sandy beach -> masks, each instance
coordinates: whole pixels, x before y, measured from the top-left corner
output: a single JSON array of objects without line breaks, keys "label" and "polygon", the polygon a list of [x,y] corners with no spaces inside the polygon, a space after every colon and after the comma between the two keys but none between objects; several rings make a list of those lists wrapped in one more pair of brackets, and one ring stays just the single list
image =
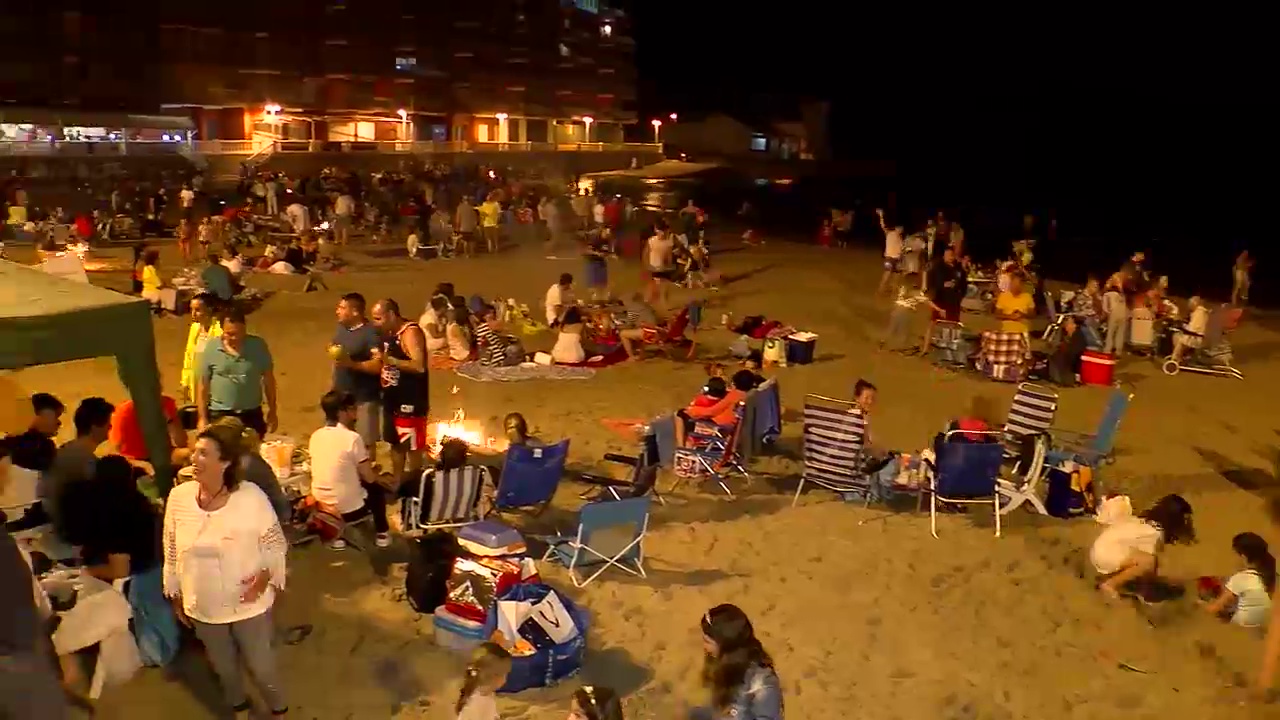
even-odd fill
[{"label": "sandy beach", "polygon": [[[731,501],[712,488],[687,485],[654,512],[647,542],[648,580],[610,572],[584,590],[574,590],[562,568],[543,564],[542,577],[583,605],[592,615],[587,661],[580,679],[622,690],[628,719],[679,720],[683,705],[701,703],[698,620],[711,605],[731,601],[745,609],[776,662],[792,720],[1055,720],[1280,717],[1280,710],[1236,707],[1233,692],[1256,670],[1258,636],[1206,619],[1189,600],[1146,611],[1106,604],[1095,590],[1085,554],[1098,526],[1088,519],[1065,521],[1019,512],[1005,518],[1003,538],[993,538],[989,512],[973,511],[940,519],[941,541],[930,537],[927,516],[862,509],[815,488],[790,507],[799,469],[801,409],[806,392],[847,397],[860,376],[881,389],[873,427],[880,443],[914,453],[979,393],[1006,409],[1014,387],[935,369],[924,361],[875,351],[889,305],[872,297],[880,270],[874,252],[773,244],[717,255],[727,285],[710,294],[697,361],[648,360],[601,369],[590,380],[477,383],[444,371],[431,373],[431,403],[437,417],[459,408],[497,432],[501,415],[519,410],[543,439],[572,437],[571,466],[602,469],[601,455],[633,448],[600,420],[652,416],[684,405],[705,379],[704,360],[724,353],[734,336],[717,326],[722,313],[765,315],[819,334],[815,364],[777,369],[787,421],[776,452],[753,463],[754,479]],[[1100,475],[1106,491],[1128,493],[1139,508],[1164,493],[1181,492],[1194,507],[1199,544],[1172,548],[1162,557],[1162,572],[1178,579],[1236,571],[1230,537],[1249,529],[1280,545],[1280,536],[1265,520],[1259,495],[1275,484],[1278,429],[1270,383],[1280,382],[1280,323],[1248,319],[1234,337],[1236,358],[1247,379],[1162,375],[1151,360],[1127,359],[1117,373],[1136,395],[1119,433],[1117,460]],[[281,624],[313,623],[315,632],[299,646],[281,648],[280,661],[296,717],[320,719],[450,718],[463,663],[433,644],[430,616],[417,616],[403,600],[403,553],[338,552],[313,544],[290,554],[290,587],[276,607]],[[331,378],[325,349],[334,328],[333,306],[345,291],[395,299],[416,318],[436,282],[451,280],[462,294],[517,298],[535,308],[559,272],[580,272],[579,260],[546,260],[537,248],[513,249],[495,257],[413,263],[389,248],[347,250],[348,270],[327,276],[327,292],[279,291],[249,318],[249,331],[267,339],[276,359],[282,431],[302,440],[322,422],[317,405]],[[220,718],[213,678],[197,656],[186,652],[173,672],[148,671],[103,695],[98,719]],[[23,370],[9,376],[26,392],[51,391],[72,407],[84,396],[126,397],[110,359]],[[576,679],[555,688],[502,699],[505,718],[564,719]],[[1092,431],[1107,399],[1104,387],[1063,390],[1058,426]],[[167,392],[177,393],[186,319],[156,319],[158,358]],[[566,481],[553,508],[536,520],[516,520],[531,532],[571,528],[581,486]],[[609,267],[618,293],[638,287],[638,265],[622,260]],[[93,275],[93,282],[124,289],[127,275]],[[675,291],[673,301],[689,300],[696,291]],[[550,348],[549,335],[529,343]]]}]

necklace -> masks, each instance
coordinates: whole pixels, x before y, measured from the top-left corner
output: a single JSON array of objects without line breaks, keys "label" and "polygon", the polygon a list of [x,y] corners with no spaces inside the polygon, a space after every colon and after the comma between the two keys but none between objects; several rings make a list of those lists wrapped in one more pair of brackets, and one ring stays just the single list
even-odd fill
[{"label": "necklace", "polygon": [[197,504],[202,510],[205,509],[224,493],[226,490],[225,484],[216,492],[210,496],[206,495],[203,485],[200,487],[197,496]]}]

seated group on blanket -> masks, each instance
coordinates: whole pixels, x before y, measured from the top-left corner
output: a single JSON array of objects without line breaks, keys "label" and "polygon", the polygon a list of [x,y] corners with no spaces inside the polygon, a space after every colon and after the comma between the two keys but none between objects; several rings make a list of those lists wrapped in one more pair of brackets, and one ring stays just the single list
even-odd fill
[{"label": "seated group on blanket", "polygon": [[[1090,550],[1090,560],[1101,581],[1097,587],[1109,600],[1129,595],[1153,602],[1176,594],[1177,583],[1160,574],[1160,555],[1168,544],[1194,542],[1196,538],[1191,504],[1180,495],[1172,494],[1161,498],[1145,511],[1136,515],[1122,511],[1114,517],[1106,517],[1107,524],[1094,540]],[[1197,581],[1197,594],[1201,605],[1208,614],[1240,627],[1255,628],[1264,626],[1270,617],[1276,582],[1276,561],[1264,539],[1253,532],[1243,532],[1232,537],[1232,549],[1239,559],[1238,568],[1224,580],[1214,576],[1202,576]]]}]

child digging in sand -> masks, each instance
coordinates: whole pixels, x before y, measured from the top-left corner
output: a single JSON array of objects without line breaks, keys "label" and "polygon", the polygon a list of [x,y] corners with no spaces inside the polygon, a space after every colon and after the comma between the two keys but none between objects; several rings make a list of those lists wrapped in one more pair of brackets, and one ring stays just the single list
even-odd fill
[{"label": "child digging in sand", "polygon": [[1167,543],[1192,542],[1195,537],[1190,504],[1179,495],[1171,494],[1163,497],[1144,513],[1121,518],[1108,525],[1095,540],[1090,551],[1090,559],[1097,573],[1105,578],[1098,589],[1109,598],[1117,598],[1135,582],[1151,580],[1157,577],[1159,553]]},{"label": "child digging in sand", "polygon": [[466,670],[465,678],[455,710],[457,714],[457,720],[500,720],[496,702],[496,691],[503,685],[511,668],[511,655],[497,643],[486,642],[476,649]]},{"label": "child digging in sand", "polygon": [[1232,541],[1232,548],[1243,561],[1244,569],[1233,574],[1224,584],[1217,578],[1208,577],[1200,578],[1199,589],[1205,610],[1212,615],[1220,617],[1238,626],[1250,628],[1265,626],[1271,614],[1271,594],[1275,591],[1276,579],[1276,558],[1270,553],[1267,542],[1256,533],[1246,532],[1235,536]]}]

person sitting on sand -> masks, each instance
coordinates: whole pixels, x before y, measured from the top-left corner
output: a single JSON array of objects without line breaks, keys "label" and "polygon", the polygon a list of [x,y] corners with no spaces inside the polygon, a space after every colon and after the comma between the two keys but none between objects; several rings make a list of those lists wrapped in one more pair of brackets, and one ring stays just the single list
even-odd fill
[{"label": "person sitting on sand", "polygon": [[688,714],[689,720],[782,720],[784,704],[778,675],[772,658],[755,635],[751,622],[744,612],[735,605],[724,604],[711,608],[703,617],[700,624],[703,637],[704,657],[701,679],[710,692],[711,706],[696,708]]},{"label": "person sitting on sand", "polygon": [[522,414],[514,412],[505,416],[503,423],[505,437],[510,445],[531,446],[540,446],[545,444],[529,432],[527,421]]},{"label": "person sitting on sand", "polygon": [[1118,598],[1127,584],[1157,576],[1159,553],[1166,544],[1195,540],[1191,505],[1181,495],[1171,494],[1161,498],[1148,510],[1138,515],[1124,517],[1107,526],[1094,541],[1090,551],[1090,559],[1097,573],[1105,578],[1098,589],[1108,598]]},{"label": "person sitting on sand", "polygon": [[524,354],[518,339],[504,332],[504,328],[493,305],[481,305],[480,311],[473,319],[473,328],[481,365],[488,367],[503,367],[519,364],[523,359]]},{"label": "person sitting on sand", "polygon": [[570,306],[559,316],[557,328],[558,332],[556,343],[550,353],[553,361],[558,364],[580,364],[585,361],[586,355],[582,341],[582,335],[584,324],[580,309],[575,306]]},{"label": "person sitting on sand", "polygon": [[469,313],[466,308],[451,308],[446,305],[444,312],[448,318],[448,322],[445,328],[445,338],[449,359],[456,362],[461,362],[471,359],[473,343]]},{"label": "person sitting on sand", "polygon": [[1205,611],[1239,626],[1251,628],[1264,626],[1271,616],[1272,598],[1276,585],[1276,559],[1270,552],[1267,542],[1254,532],[1236,534],[1232,541],[1232,548],[1243,561],[1244,568],[1231,576],[1223,583],[1217,578],[1200,578],[1199,587]]},{"label": "person sitting on sand", "polygon": [[763,353],[759,350],[751,350],[742,363],[742,368],[753,374],[753,383],[752,390],[763,384],[767,380],[761,373],[763,366]]},{"label": "person sitting on sand", "polygon": [[736,405],[745,400],[747,392],[754,388],[755,375],[748,370],[739,370],[732,378],[731,387],[727,387],[722,378],[710,378],[702,394],[683,409],[677,412],[677,421],[675,425],[675,439],[677,447],[684,447],[698,420],[709,421],[719,427],[731,427],[737,422]]},{"label": "person sitting on sand", "polygon": [[472,658],[465,671],[465,677],[455,709],[457,720],[500,720],[495,693],[503,685],[512,666],[512,659],[510,653],[498,644],[486,641],[472,652]]},{"label": "person sitting on sand", "polygon": [[618,694],[611,688],[600,686],[584,685],[575,691],[571,700],[571,709],[567,720],[623,720],[622,706]]},{"label": "person sitting on sand", "polygon": [[446,336],[447,327],[451,314],[447,297],[436,295],[430,299],[428,307],[419,320],[419,325],[423,330],[426,336],[426,348],[429,353],[439,353],[446,350],[448,344]]},{"label": "person sitting on sand", "polygon": [[636,293],[628,300],[624,301],[625,315],[623,320],[618,324],[619,336],[620,341],[629,358],[634,360],[638,357],[636,343],[648,342],[656,338],[659,319],[656,311],[645,299],[642,293]]}]

